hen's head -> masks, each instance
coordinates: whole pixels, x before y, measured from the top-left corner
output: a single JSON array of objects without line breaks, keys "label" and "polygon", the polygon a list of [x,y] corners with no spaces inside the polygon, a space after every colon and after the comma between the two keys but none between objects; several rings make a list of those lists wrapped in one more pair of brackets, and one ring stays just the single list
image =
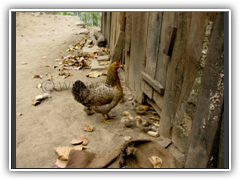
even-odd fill
[{"label": "hen's head", "polygon": [[112,63],[109,68],[110,69],[115,69],[116,70],[120,68],[118,67],[123,67],[118,61],[113,63]]}]

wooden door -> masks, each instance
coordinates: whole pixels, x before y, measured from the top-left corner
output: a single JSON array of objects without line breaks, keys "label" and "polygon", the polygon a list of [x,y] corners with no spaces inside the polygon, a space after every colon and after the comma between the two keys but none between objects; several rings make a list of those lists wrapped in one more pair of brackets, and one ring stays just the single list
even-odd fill
[{"label": "wooden door", "polygon": [[144,67],[141,73],[143,81],[142,80],[143,86],[143,92],[147,95],[149,99],[155,102],[159,108],[161,114],[163,103],[163,98],[166,87],[166,81],[167,69],[170,57],[168,54],[164,54],[164,50],[168,48],[169,50],[169,43],[171,39],[174,34],[173,30],[174,20],[174,14],[176,13],[170,12],[150,12],[149,16],[148,33],[145,61],[143,64]]}]

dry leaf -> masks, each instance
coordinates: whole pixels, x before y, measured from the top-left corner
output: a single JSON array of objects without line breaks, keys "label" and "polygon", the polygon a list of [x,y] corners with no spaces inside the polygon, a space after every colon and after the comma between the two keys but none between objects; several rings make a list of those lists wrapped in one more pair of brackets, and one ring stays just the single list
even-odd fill
[{"label": "dry leaf", "polygon": [[71,144],[75,145],[78,144],[82,143],[82,140],[73,139],[71,142]]},{"label": "dry leaf", "polygon": [[91,132],[93,131],[93,126],[86,125],[83,127],[84,131]]},{"label": "dry leaf", "polygon": [[61,160],[68,160],[68,157],[70,152],[72,148],[71,147],[63,146],[61,147],[59,147],[55,148],[55,150],[60,157],[58,158]]},{"label": "dry leaf", "polygon": [[48,79],[48,81],[52,81],[53,79],[51,75]]},{"label": "dry leaf", "polygon": [[37,82],[37,86],[36,87],[40,89],[42,86],[40,82]]},{"label": "dry leaf", "polygon": [[87,77],[94,78],[101,76],[103,73],[101,72],[94,71],[86,75]]},{"label": "dry leaf", "polygon": [[87,138],[83,135],[82,135],[77,139],[81,141],[82,141],[82,145],[87,145],[88,143],[88,142]]},{"label": "dry leaf", "polygon": [[67,161],[66,160],[62,160],[59,158],[60,156],[56,159],[56,161],[55,166],[56,164],[58,168],[65,168],[67,164]]},{"label": "dry leaf", "polygon": [[108,61],[106,60],[101,62],[97,63],[100,65],[107,65],[108,63]]},{"label": "dry leaf", "polygon": [[153,164],[154,168],[160,168],[162,164],[163,163],[161,158],[157,156],[151,156],[149,159],[152,164]]},{"label": "dry leaf", "polygon": [[33,78],[38,78],[42,79],[43,76],[38,75],[34,75]]},{"label": "dry leaf", "polygon": [[16,113],[16,115],[17,117],[22,116],[22,113]]},{"label": "dry leaf", "polygon": [[83,148],[83,146],[82,145],[78,145],[72,148],[75,150],[82,150]]},{"label": "dry leaf", "polygon": [[52,97],[51,96],[51,95],[47,93],[44,93],[44,95],[40,95],[36,96],[32,99],[32,105],[36,106],[38,104],[44,99]]}]

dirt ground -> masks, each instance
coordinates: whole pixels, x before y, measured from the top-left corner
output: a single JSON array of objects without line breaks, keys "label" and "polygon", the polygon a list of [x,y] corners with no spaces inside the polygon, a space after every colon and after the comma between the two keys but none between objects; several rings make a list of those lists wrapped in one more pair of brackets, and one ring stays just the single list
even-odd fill
[{"label": "dirt ground", "polygon": [[[150,139],[159,141],[160,137],[152,137],[136,128],[125,129],[121,121],[123,111],[129,111],[134,118],[137,115],[128,98],[132,96],[130,92],[125,89],[125,102],[117,105],[109,114],[117,116],[108,124],[101,122],[102,114],[87,115],[83,110],[83,106],[75,101],[71,93],[72,83],[79,79],[85,82],[95,82],[104,81],[107,76],[103,76],[96,78],[87,78],[86,74],[90,72],[90,68],[84,71],[80,70],[68,70],[74,75],[65,79],[57,76],[59,72],[51,67],[46,67],[47,64],[52,66],[57,64],[54,60],[70,54],[77,54],[77,52],[66,52],[68,45],[75,44],[85,38],[85,36],[76,34],[81,28],[74,23],[79,21],[78,17],[54,15],[44,13],[38,16],[33,13],[17,13],[16,32],[16,57],[16,113],[22,113],[22,116],[16,118],[16,168],[57,168],[55,163],[58,156],[53,148],[60,146],[66,146],[73,147],[70,142],[82,135],[86,136],[89,142],[87,151],[104,154],[125,143],[124,136],[129,136],[133,139]],[[42,89],[36,88],[37,82],[43,82],[47,80],[49,76],[53,76],[52,82],[57,86],[67,84],[67,89],[60,91],[54,91],[50,93],[52,98],[44,101],[40,104],[36,106],[31,105],[32,100],[36,95],[40,95],[44,93]],[[92,125],[95,129],[91,132],[86,132],[82,129],[84,125]],[[119,74],[124,86],[124,72],[119,69]],[[37,74],[42,75],[43,79],[36,79],[32,77]],[[151,116],[151,110],[145,116],[147,117]],[[21,62],[28,62],[22,66]],[[117,133],[124,135],[120,137]],[[48,88],[52,84],[48,84]]]}]

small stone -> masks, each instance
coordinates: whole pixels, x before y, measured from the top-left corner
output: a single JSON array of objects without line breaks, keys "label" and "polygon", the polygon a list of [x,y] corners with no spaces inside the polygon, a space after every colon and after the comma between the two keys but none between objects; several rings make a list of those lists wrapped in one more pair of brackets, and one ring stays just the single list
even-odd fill
[{"label": "small stone", "polygon": [[133,99],[134,98],[130,97],[129,96],[128,101],[132,101]]},{"label": "small stone", "polygon": [[129,136],[124,136],[125,141],[127,141],[131,140],[131,137]]}]

